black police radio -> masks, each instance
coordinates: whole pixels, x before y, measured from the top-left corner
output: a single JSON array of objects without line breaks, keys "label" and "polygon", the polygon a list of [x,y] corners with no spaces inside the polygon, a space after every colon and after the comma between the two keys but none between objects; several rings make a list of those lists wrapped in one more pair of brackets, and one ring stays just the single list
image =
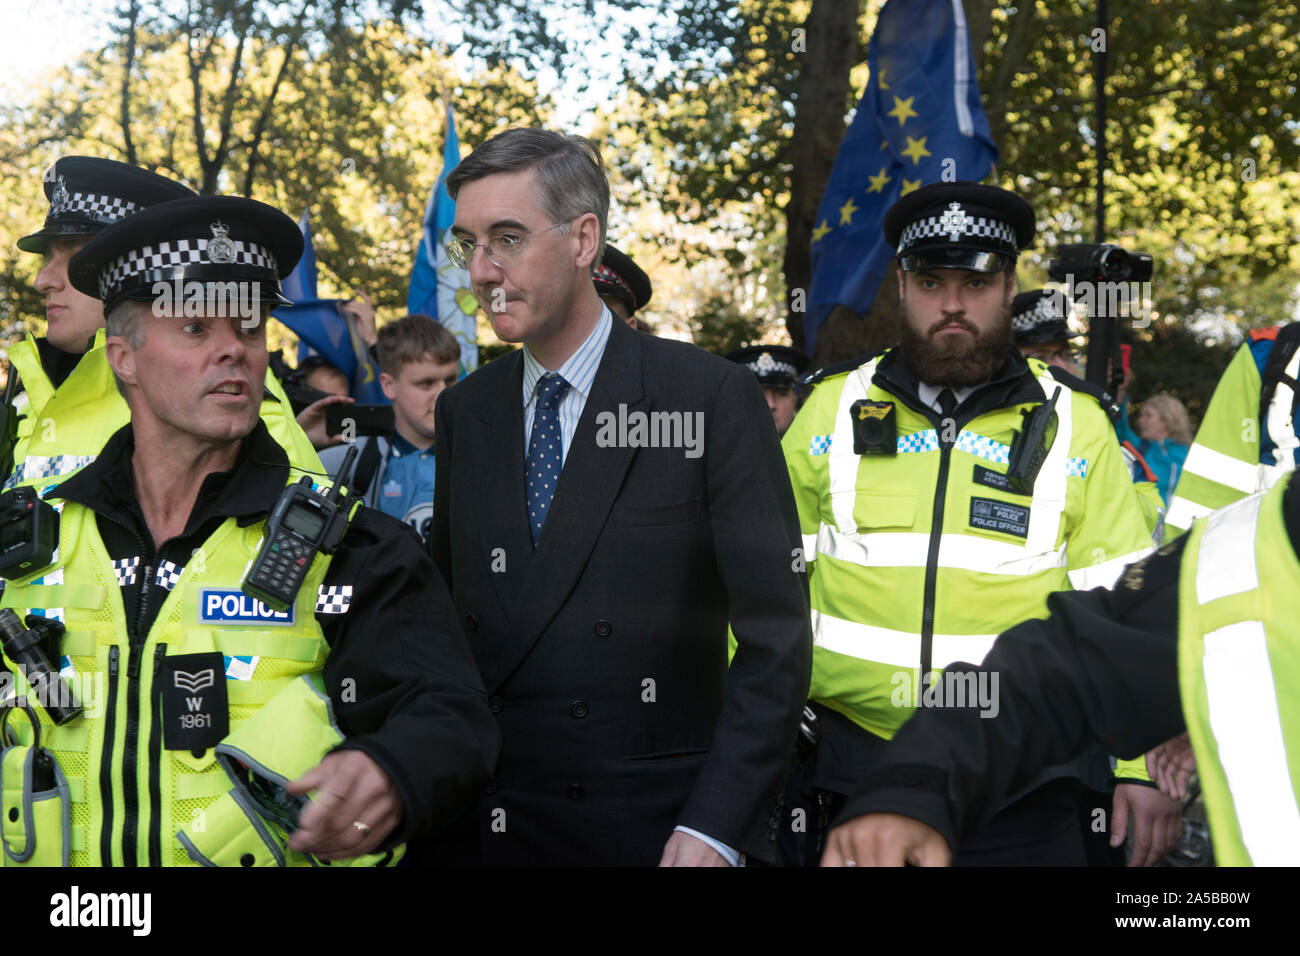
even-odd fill
[{"label": "black police radio", "polygon": [[357,454],[356,445],[350,445],[329,493],[323,494],[313,488],[312,479],[307,475],[283,491],[268,519],[262,547],[240,586],[243,592],[277,611],[285,611],[292,605],[317,553],[331,554],[342,540],[348,524],[353,495],[341,498],[339,488]]},{"label": "black police radio", "polygon": [[34,488],[23,486],[0,495],[0,577],[11,579],[28,576],[51,566],[59,539],[59,514],[53,507],[41,499]]},{"label": "black police radio", "polygon": [[1036,478],[1056,437],[1058,425],[1058,416],[1054,409],[1062,390],[1057,386],[1049,402],[1037,405],[1033,410],[1022,410],[1022,428],[1014,434],[1009,451],[1009,465],[1006,477],[1011,488],[1020,494],[1032,494]]}]

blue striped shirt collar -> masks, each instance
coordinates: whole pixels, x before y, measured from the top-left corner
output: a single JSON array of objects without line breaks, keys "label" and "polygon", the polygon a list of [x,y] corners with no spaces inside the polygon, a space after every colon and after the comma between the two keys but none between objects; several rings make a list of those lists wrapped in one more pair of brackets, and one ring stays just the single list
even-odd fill
[{"label": "blue striped shirt collar", "polygon": [[[593,330],[583,343],[557,371],[569,384],[571,389],[581,394],[584,404],[588,396],[601,360],[612,326],[612,313],[602,302],[601,314]],[[522,398],[525,409],[535,401],[536,382],[548,371],[533,357],[526,344],[523,349],[524,361],[522,388]]]}]

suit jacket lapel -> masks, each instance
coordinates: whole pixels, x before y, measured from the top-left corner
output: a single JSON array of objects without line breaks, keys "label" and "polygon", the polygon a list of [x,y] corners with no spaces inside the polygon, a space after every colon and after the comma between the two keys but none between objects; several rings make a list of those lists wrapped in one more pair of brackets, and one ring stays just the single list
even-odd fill
[{"label": "suit jacket lapel", "polygon": [[[603,411],[619,416],[621,404],[630,412],[644,405],[639,333],[615,320],[569,451],[538,546],[526,568],[512,618],[514,628],[503,645],[495,676],[483,675],[491,683],[499,683],[522,660],[564,604],[579,579],[608,516],[636,449],[629,447],[597,447],[598,417]],[[522,463],[513,508],[523,515]],[[521,517],[525,537],[529,537],[526,519]]]}]

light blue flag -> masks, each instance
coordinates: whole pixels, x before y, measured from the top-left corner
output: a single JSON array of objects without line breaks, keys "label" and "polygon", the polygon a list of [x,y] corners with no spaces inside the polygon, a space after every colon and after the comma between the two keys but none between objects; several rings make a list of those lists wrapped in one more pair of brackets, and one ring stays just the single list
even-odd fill
[{"label": "light blue flag", "polygon": [[471,289],[468,271],[457,268],[449,260],[445,247],[455,215],[455,206],[446,189],[446,177],[459,163],[459,147],[452,110],[448,103],[446,138],[443,169],[432,191],[423,221],[423,230],[411,275],[407,299],[408,312],[434,317],[450,330],[461,346],[460,371],[462,377],[478,367],[478,352],[476,343],[478,306]]}]

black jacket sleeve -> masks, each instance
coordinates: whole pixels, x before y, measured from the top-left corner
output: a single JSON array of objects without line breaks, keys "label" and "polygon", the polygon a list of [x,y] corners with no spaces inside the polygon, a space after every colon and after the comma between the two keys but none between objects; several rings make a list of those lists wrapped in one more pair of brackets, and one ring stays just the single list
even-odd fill
[{"label": "black jacket sleeve", "polygon": [[478,673],[446,588],[415,533],[401,522],[365,507],[359,509],[324,581],[325,586],[352,586],[351,604],[345,614],[317,614],[331,649],[324,668],[325,683],[346,741],[340,749],[359,749],[371,756],[392,779],[404,801],[405,817],[399,841],[428,835],[465,807],[489,776],[499,748],[499,733]]},{"label": "black jacket sleeve", "polygon": [[726,591],[729,619],[738,646],[727,675],[723,710],[716,724],[711,753],[677,822],[763,860],[772,856],[768,824],[786,777],[810,683],[812,648],[806,576],[797,555],[802,543],[792,488],[774,426],[752,373],[736,365],[720,384],[705,424],[705,452],[708,462],[708,503],[716,563]]},{"label": "black jacket sleeve", "polygon": [[1127,569],[1114,591],[1060,592],[1048,599],[1050,618],[1022,623],[1002,635],[979,668],[956,663],[948,670],[973,673],[995,690],[996,711],[986,718],[975,708],[922,709],[900,730],[857,796],[847,801],[840,820],[870,812],[896,813],[918,819],[942,833],[952,846],[986,824],[1011,793],[1028,784],[1042,767],[1070,759],[1098,741],[1118,757],[1134,758],[1184,730],[1179,699],[1177,664],[1178,577],[1184,538]]}]

